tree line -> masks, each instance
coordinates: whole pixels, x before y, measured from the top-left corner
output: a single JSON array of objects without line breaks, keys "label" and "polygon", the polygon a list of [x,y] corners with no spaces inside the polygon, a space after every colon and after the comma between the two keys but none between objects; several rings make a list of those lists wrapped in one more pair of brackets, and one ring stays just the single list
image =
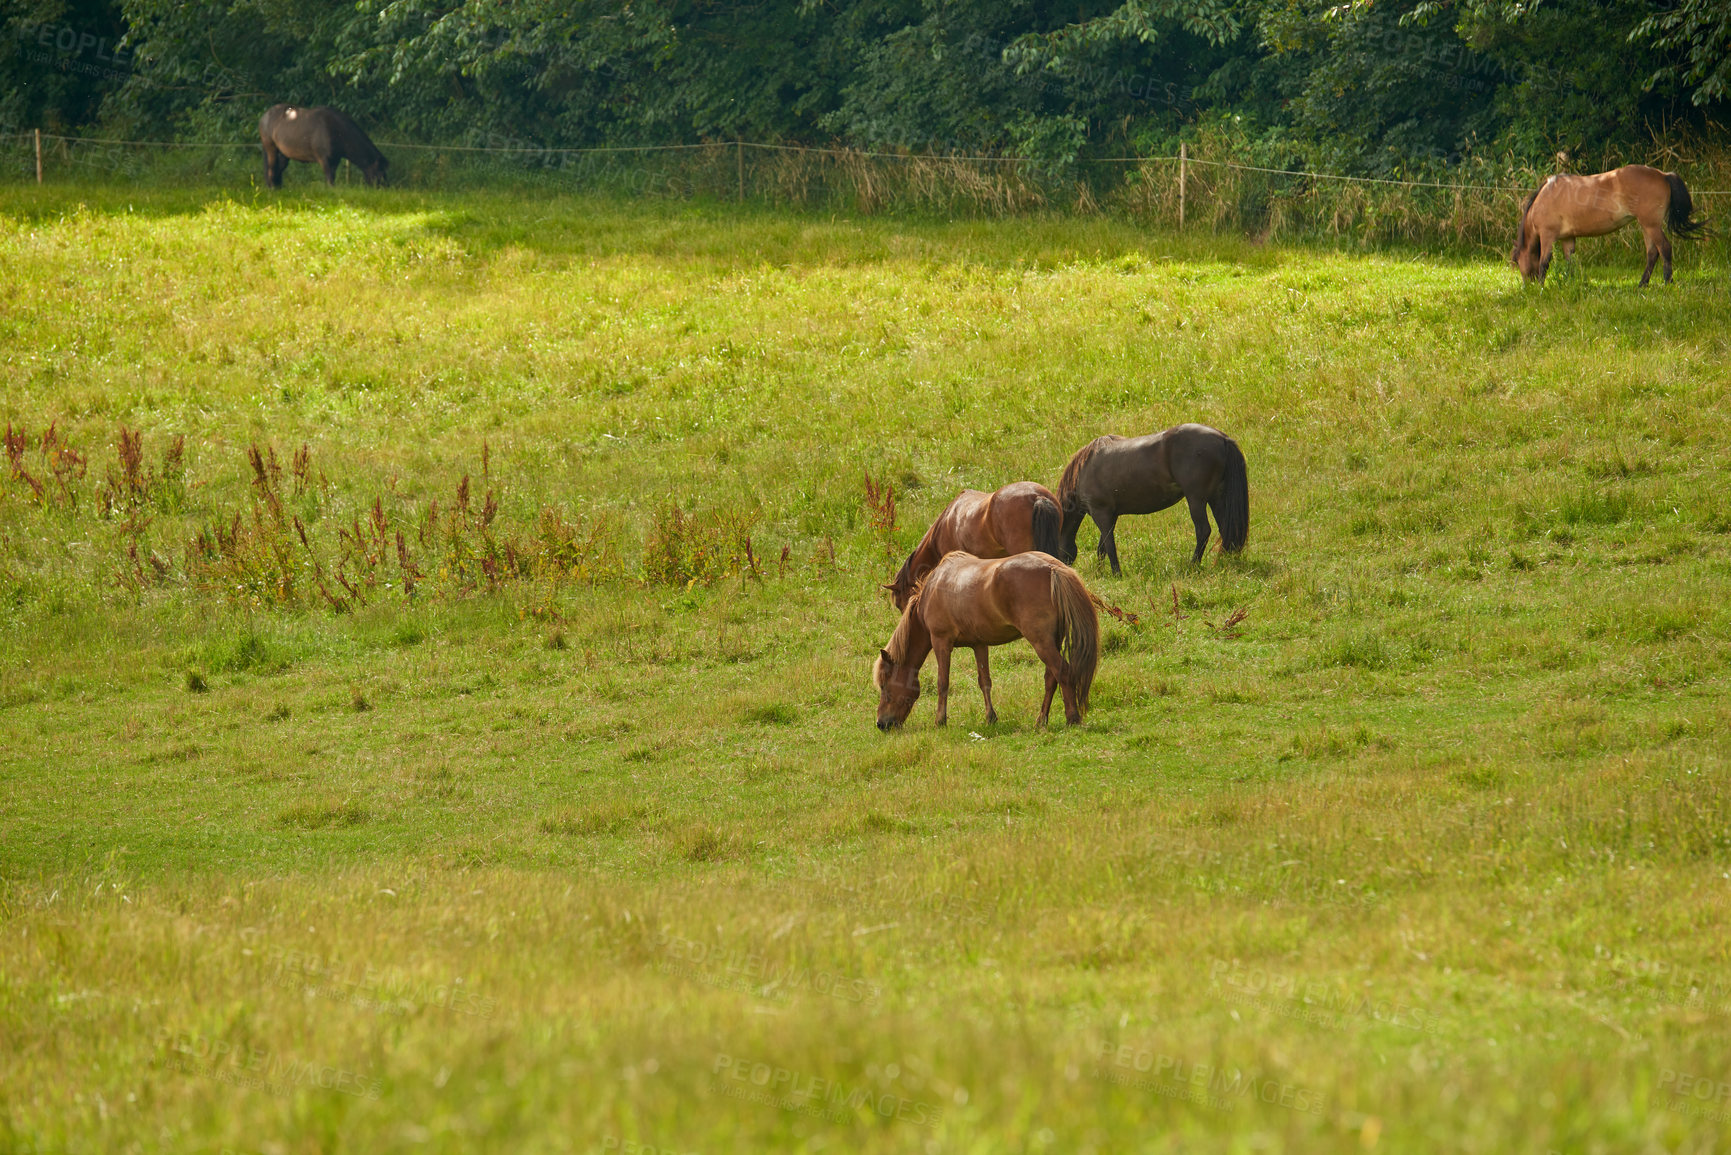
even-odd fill
[{"label": "tree line", "polygon": [[10,0],[0,41],[0,130],[91,131],[143,139],[230,140],[251,135],[260,110],[276,101],[341,106],[383,138],[452,143],[502,137],[549,147],[742,140],[848,144],[871,149],[1016,155],[1058,172],[1104,156],[1169,154],[1182,141],[1206,140],[1255,161],[1372,176],[1420,176],[1466,163],[1547,164],[1559,152],[1587,164],[1627,159],[1662,143],[1722,141],[1731,55],[1725,0],[895,0]]}]

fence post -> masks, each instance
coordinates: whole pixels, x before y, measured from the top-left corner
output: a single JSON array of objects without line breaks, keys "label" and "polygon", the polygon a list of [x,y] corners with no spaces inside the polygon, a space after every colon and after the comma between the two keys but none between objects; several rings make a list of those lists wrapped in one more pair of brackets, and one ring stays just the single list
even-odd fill
[{"label": "fence post", "polygon": [[739,203],[743,203],[744,195],[743,164],[743,144],[741,138],[736,138],[736,164],[738,185],[737,190],[737,199]]},{"label": "fence post", "polygon": [[34,132],[34,136],[36,171],[36,178],[39,185],[43,183],[43,175],[41,149],[41,138],[40,129],[36,128]]},{"label": "fence post", "polygon": [[1181,142],[1180,149],[1179,213],[1178,218],[1180,228],[1184,227],[1185,217],[1185,202],[1187,167],[1187,145]]}]

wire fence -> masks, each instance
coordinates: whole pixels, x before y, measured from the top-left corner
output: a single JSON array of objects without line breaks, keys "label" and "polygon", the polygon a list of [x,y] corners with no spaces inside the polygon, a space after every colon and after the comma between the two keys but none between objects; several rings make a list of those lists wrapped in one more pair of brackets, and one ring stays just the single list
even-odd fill
[{"label": "wire fence", "polygon": [[[1057,169],[1017,156],[900,152],[742,141],[685,144],[548,147],[492,133],[478,133],[458,145],[379,141],[386,155],[395,157],[391,183],[423,188],[476,187],[502,183],[666,199],[710,198],[868,214],[899,210],[998,217],[1040,211],[1117,212],[1151,226],[1235,231],[1267,240],[1279,235],[1325,234],[1367,243],[1400,242],[1475,248],[1507,246],[1520,199],[1550,173],[1517,168],[1481,166],[1454,179],[1408,179],[1311,172],[1194,153],[1090,158]],[[82,179],[198,179],[218,183],[257,183],[262,175],[258,144],[244,141],[207,143],[78,137],[29,132],[0,134],[0,182]],[[1731,183],[1723,161],[1685,166],[1690,184]],[[1721,188],[1690,189],[1697,199],[1731,195]],[[301,166],[296,182],[320,180],[316,167]]]}]

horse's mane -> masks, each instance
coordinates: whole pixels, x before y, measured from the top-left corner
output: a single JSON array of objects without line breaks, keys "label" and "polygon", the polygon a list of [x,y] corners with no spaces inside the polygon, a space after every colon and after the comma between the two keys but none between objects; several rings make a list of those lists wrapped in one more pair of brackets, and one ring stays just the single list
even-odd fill
[{"label": "horse's mane", "polygon": [[884,649],[888,652],[892,660],[898,664],[905,660],[907,636],[919,610],[921,596],[930,577],[949,557],[957,555],[969,556],[962,550],[952,550],[945,554],[938,564],[932,567],[919,577],[910,591],[902,616]]},{"label": "horse's mane", "polygon": [[1065,467],[1058,485],[1056,495],[1060,508],[1067,507],[1069,499],[1075,488],[1082,469],[1097,450],[1104,444],[1123,439],[1117,435],[1105,434],[1095,439],[1076,452]]},{"label": "horse's mane", "polygon": [[1515,241],[1515,251],[1518,253],[1526,247],[1526,227],[1528,215],[1535,200],[1544,186],[1542,185],[1525,198],[1522,204],[1517,229],[1517,235]]},{"label": "horse's mane", "polygon": [[922,555],[928,552],[938,527],[936,520],[910,554],[891,582],[892,586],[899,584],[905,577],[913,581],[913,588],[917,590],[923,582],[923,574],[915,579],[914,572],[915,564]]},{"label": "horse's mane", "polygon": [[926,578],[922,576],[912,590],[900,619],[884,649],[889,655],[892,661],[899,664],[905,660],[908,634],[919,606],[919,600]]}]

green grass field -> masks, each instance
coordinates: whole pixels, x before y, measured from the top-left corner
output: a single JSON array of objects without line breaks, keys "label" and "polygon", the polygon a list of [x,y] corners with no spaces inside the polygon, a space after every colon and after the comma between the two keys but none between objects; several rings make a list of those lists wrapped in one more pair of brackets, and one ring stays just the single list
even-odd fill
[{"label": "green grass field", "polygon": [[[0,476],[0,1152],[199,1152],[1709,1152],[1731,1142],[1731,698],[1731,406],[1725,245],[1679,245],[1678,285],[1637,291],[1638,256],[1615,241],[1584,242],[1582,268],[1525,291],[1499,255],[1358,254],[1145,232],[1113,219],[845,220],[727,207],[503,194],[293,190],[274,199],[204,189],[54,187],[0,192],[0,418],[13,426]],[[994,652],[1000,724],[989,729],[966,662],[940,732],[929,692],[902,734],[878,734],[868,667],[895,620],[878,586],[957,489],[1055,478],[1070,452],[1100,432],[1144,433],[1191,419],[1232,433],[1250,462],[1250,548],[1193,569],[1183,511],[1120,522],[1121,579],[1096,564],[1087,527],[1081,573],[1113,607],[1087,723],[1035,731],[1041,670],[1025,644]],[[895,486],[895,526],[866,499],[866,476]]]}]

